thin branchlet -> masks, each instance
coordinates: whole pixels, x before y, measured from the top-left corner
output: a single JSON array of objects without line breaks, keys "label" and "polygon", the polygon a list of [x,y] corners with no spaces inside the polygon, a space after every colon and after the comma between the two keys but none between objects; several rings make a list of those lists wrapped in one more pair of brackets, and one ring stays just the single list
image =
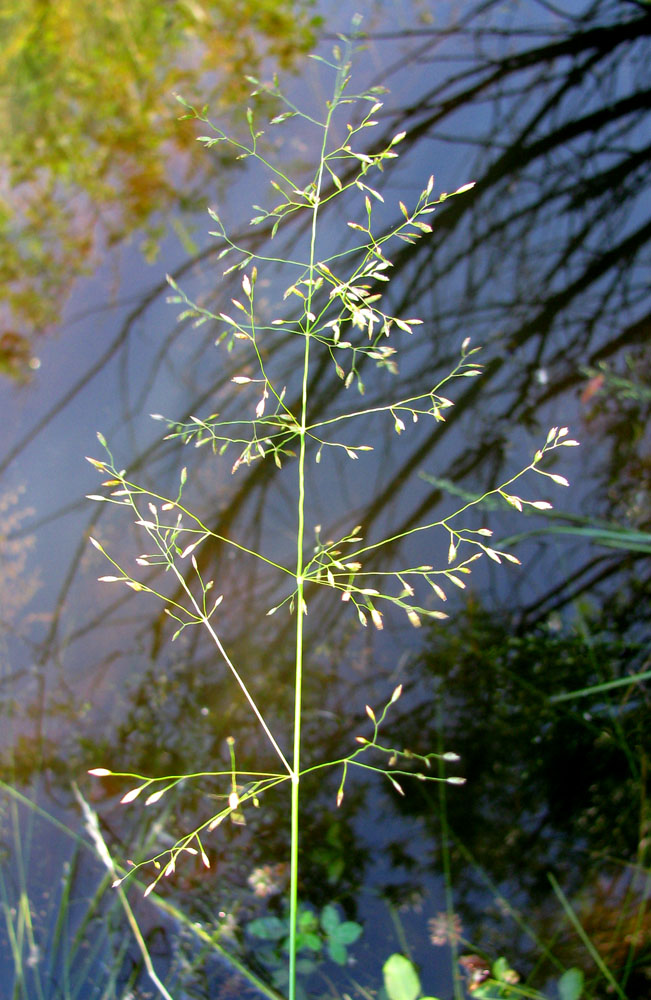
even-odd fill
[{"label": "thin branchlet", "polygon": [[[212,532],[182,501],[189,472],[182,470],[176,495],[168,498],[135,483],[117,466],[102,434],[97,436],[108,457],[88,460],[103,477],[104,492],[90,498],[128,510],[146,540],[146,551],[136,558],[139,576],[108,553],[98,538],[90,541],[115,569],[101,581],[120,584],[162,602],[175,627],[174,640],[188,628],[203,627],[246,699],[278,761],[278,772],[252,773],[237,766],[234,738],[228,738],[230,769],[160,777],[119,773],[101,765],[89,773],[126,781],[123,805],[141,801],[149,808],[190,782],[216,783],[213,812],[169,848],[132,866],[131,872],[153,872],[146,889],[150,892],[190,855],[210,864],[205,846],[223,822],[241,823],[268,791],[288,781],[291,787],[289,997],[294,1000],[296,987],[300,783],[303,776],[328,767],[342,770],[335,803],[342,805],[347,778],[354,768],[380,773],[400,795],[412,779],[463,784],[463,776],[446,774],[445,766],[459,761],[454,751],[421,754],[380,739],[380,730],[403,691],[399,685],[379,713],[365,706],[372,733],[351,738],[352,750],[341,758],[302,767],[302,691],[307,668],[303,628],[308,584],[333,592],[363,625],[384,629],[386,611],[399,612],[414,627],[447,617],[444,606],[450,587],[463,589],[477,559],[518,564],[517,556],[493,543],[490,529],[466,521],[483,500],[500,500],[517,512],[550,508],[548,499],[526,499],[520,480],[537,474],[545,484],[568,485],[564,476],[544,468],[545,457],[558,448],[576,445],[565,427],[553,427],[530,463],[484,495],[468,498],[453,514],[365,544],[358,524],[334,538],[322,538],[319,526],[309,554],[305,521],[308,459],[320,463],[324,451],[336,450],[357,461],[373,448],[367,441],[350,439],[350,429],[362,420],[388,421],[401,438],[420,421],[444,422],[453,402],[442,390],[453,392],[456,379],[481,377],[476,348],[466,337],[453,370],[424,393],[394,398],[375,406],[344,405],[338,414],[310,421],[310,370],[319,355],[334,367],[344,397],[353,386],[364,396],[363,372],[373,367],[396,375],[402,340],[416,335],[423,321],[415,316],[397,316],[382,304],[392,268],[391,247],[427,238],[433,228],[432,214],[443,201],[471,190],[472,182],[436,196],[432,176],[412,205],[399,200],[395,225],[387,227],[385,199],[380,189],[381,173],[396,159],[404,131],[373,152],[361,147],[382,106],[377,90],[352,96],[349,92],[351,42],[324,61],[336,73],[333,94],[321,119],[300,109],[284,95],[276,80],[267,86],[254,79],[255,92],[264,91],[283,108],[268,123],[272,130],[298,118],[318,134],[319,161],[307,183],[270,159],[253,111],[247,110],[248,137],[233,138],[181,98],[188,115],[211,129],[197,140],[208,148],[225,143],[237,158],[251,159],[269,173],[272,207],[255,205],[250,225],[266,232],[267,240],[255,251],[228,231],[217,210],[211,207],[212,237],[222,242],[224,288],[237,277],[237,287],[224,311],[215,312],[193,301],[170,276],[170,302],[182,308],[178,319],[217,325],[216,344],[230,352],[230,376],[219,411],[180,422],[153,415],[167,424],[167,437],[221,456],[230,451],[231,473],[270,460],[280,469],[289,464],[296,478],[296,553],[294,565],[285,565],[238,541]],[[223,615],[229,615],[229,596],[199,568],[198,554],[211,539],[258,560],[288,584],[285,596],[266,612],[269,617],[283,608],[296,616],[293,749],[284,749],[221,639]],[[286,385],[275,377],[267,346],[280,338],[302,346],[301,385],[298,399],[289,397]],[[438,565],[378,566],[383,551],[421,532],[432,536],[431,551],[440,553]],[[321,212],[336,198],[357,212],[346,224],[348,243],[332,254],[321,239]],[[272,247],[279,226],[303,220],[310,236],[304,258],[275,256]],[[264,269],[287,274],[276,314],[257,290]],[[162,570],[178,583],[174,599],[157,582]],[[343,140],[338,117],[343,109],[348,119]],[[377,206],[382,206],[382,222],[375,222]]]}]

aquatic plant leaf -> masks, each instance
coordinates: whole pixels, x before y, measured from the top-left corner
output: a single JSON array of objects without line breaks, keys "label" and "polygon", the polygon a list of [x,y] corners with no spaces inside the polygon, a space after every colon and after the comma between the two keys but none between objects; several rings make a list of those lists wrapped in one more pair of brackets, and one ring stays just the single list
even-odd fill
[{"label": "aquatic plant leaf", "polygon": [[349,945],[358,940],[364,930],[361,925],[353,921],[343,921],[332,931],[332,937],[334,941],[341,945]]},{"label": "aquatic plant leaf", "polygon": [[584,975],[581,969],[574,967],[565,971],[558,981],[558,991],[560,1000],[579,1000],[583,992],[584,979]]},{"label": "aquatic plant leaf", "polygon": [[341,923],[338,911],[333,904],[327,904],[323,909],[320,916],[321,925],[326,934],[330,935],[334,933],[336,929]]},{"label": "aquatic plant leaf", "polygon": [[347,952],[345,947],[336,941],[330,940],[327,949],[330,957],[335,963],[341,966],[345,965],[347,961]]},{"label": "aquatic plant leaf", "polygon": [[420,981],[413,963],[403,956],[396,953],[389,957],[383,967],[384,984],[389,1000],[416,1000],[420,995]]},{"label": "aquatic plant leaf", "polygon": [[251,921],[247,926],[248,932],[254,936],[263,940],[277,941],[284,937],[287,932],[287,928],[284,922],[280,918],[274,917],[263,917]]}]

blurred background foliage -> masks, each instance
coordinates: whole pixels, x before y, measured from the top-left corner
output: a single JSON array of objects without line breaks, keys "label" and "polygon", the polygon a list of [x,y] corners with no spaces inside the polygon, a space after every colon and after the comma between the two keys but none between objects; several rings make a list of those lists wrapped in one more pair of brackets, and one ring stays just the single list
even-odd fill
[{"label": "blurred background foliage", "polygon": [[182,216],[203,207],[208,176],[214,179],[218,164],[200,150],[191,128],[179,126],[173,94],[180,89],[188,99],[199,93],[219,115],[240,114],[250,86],[243,77],[260,69],[267,59],[285,70],[313,43],[319,22],[309,2],[289,0],[244,0],[233,4],[219,0],[126,0],[98,5],[88,0],[64,0],[55,4],[34,0],[10,0],[0,11],[3,56],[0,66],[0,281],[3,287],[1,352],[6,368],[19,370],[32,336],[57,323],[69,289],[80,274],[92,272],[103,250],[136,234],[148,261],[155,259],[159,243],[172,225],[191,248],[192,242]]}]

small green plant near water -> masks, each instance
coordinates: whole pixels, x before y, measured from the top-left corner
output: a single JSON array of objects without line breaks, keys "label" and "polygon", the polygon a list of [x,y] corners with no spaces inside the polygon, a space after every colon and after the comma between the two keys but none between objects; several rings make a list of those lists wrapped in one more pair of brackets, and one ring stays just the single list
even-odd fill
[{"label": "small green plant near water", "polygon": [[[332,904],[326,904],[319,914],[301,903],[298,907],[296,944],[297,954],[297,973],[308,975],[317,970],[326,956],[340,966],[345,966],[348,959],[348,948],[362,935],[363,927],[355,921],[342,920],[337,908]],[[289,920],[273,916],[256,918],[247,925],[246,932],[260,942],[259,957],[273,969],[272,980],[275,986],[285,988],[288,984],[287,957],[290,945],[289,934]]]},{"label": "small green plant near water", "polygon": [[[178,784],[207,779],[220,784],[209,815],[162,853],[134,864],[132,870],[147,875],[149,893],[191,854],[210,866],[206,845],[224,821],[241,822],[271,788],[288,783],[290,800],[288,920],[277,923],[265,917],[248,929],[288,955],[284,979],[291,1000],[297,996],[297,977],[305,951],[344,962],[359,925],[340,920],[336,908],[326,906],[318,916],[299,902],[299,849],[301,788],[305,776],[326,768],[340,771],[336,805],[343,803],[347,778],[354,768],[377,773],[402,795],[401,776],[462,785],[464,778],[444,774],[445,763],[459,760],[454,751],[418,754],[396,747],[380,732],[403,687],[396,686],[379,712],[366,705],[371,736],[351,736],[352,750],[339,759],[305,766],[302,739],[304,681],[310,662],[304,631],[308,587],[340,599],[342,616],[350,609],[362,625],[382,630],[386,611],[402,614],[417,629],[424,619],[445,619],[444,605],[450,588],[464,588],[473,563],[482,558],[518,564],[517,557],[494,546],[489,528],[462,525],[462,516],[485,498],[469,501],[445,518],[365,543],[362,526],[352,524],[333,540],[308,526],[308,461],[318,464],[333,451],[361,464],[371,445],[351,436],[350,428],[358,419],[388,421],[399,436],[423,421],[443,422],[452,402],[442,390],[459,378],[478,377],[477,349],[464,339],[456,366],[431,389],[371,406],[344,402],[353,386],[364,396],[363,376],[373,365],[396,374],[399,342],[411,337],[423,321],[385,311],[382,294],[391,275],[391,247],[425,238],[432,230],[431,215],[451,194],[435,195],[432,176],[412,206],[399,201],[400,221],[388,229],[373,216],[384,200],[374,179],[397,157],[402,131],[374,152],[364,152],[361,144],[382,106],[377,88],[357,95],[349,93],[352,47],[347,43],[328,60],[315,56],[335,74],[334,90],[321,119],[299,109],[278,87],[251,79],[256,91],[278,100],[281,107],[271,127],[298,116],[315,135],[316,168],[306,184],[267,158],[252,110],[248,112],[249,138],[230,138],[201,111],[183,103],[187,113],[210,130],[198,139],[208,148],[223,143],[239,158],[251,158],[268,171],[278,202],[270,209],[255,205],[251,226],[266,226],[271,242],[279,227],[298,216],[308,234],[289,258],[254,251],[232,239],[217,212],[209,210],[230,272],[242,277],[231,311],[215,313],[192,301],[170,278],[172,301],[182,306],[181,317],[219,324],[218,342],[225,345],[236,368],[231,380],[242,398],[242,417],[224,420],[217,412],[181,423],[168,419],[168,437],[223,455],[230,450],[232,470],[270,460],[294,480],[295,493],[295,556],[287,565],[232,539],[217,535],[183,503],[188,471],[182,470],[176,495],[164,496],[133,482],[114,459],[102,434],[105,458],[88,460],[102,475],[107,492],[91,498],[126,509],[144,534],[146,549],[136,560],[141,577],[108,553],[98,538],[90,541],[113,565],[112,573],[99,579],[160,599],[178,635],[195,625],[205,629],[218,655],[246,699],[277,760],[278,770],[250,771],[238,766],[235,738],[228,738],[229,767],[214,771],[210,762],[193,774],[150,776],[97,767],[90,774],[123,777],[130,786],[120,801],[127,805],[140,797],[151,807]],[[284,591],[267,614],[288,613],[294,616],[293,732],[290,737],[274,731],[247,683],[246,668],[235,663],[225,646],[220,616],[237,613],[199,566],[196,549],[212,538],[276,571]],[[553,427],[528,465],[485,496],[500,495],[516,510],[550,508],[548,500],[527,500],[514,492],[514,484],[529,472],[564,486],[566,478],[543,469],[546,457],[557,448],[575,445],[565,427]],[[325,356],[341,381],[342,400],[336,415],[313,418],[309,380],[316,361]],[[441,565],[418,562],[380,569],[379,556],[405,538],[439,532],[430,549],[445,552]],[[350,242],[334,251],[331,225],[324,232],[321,213],[333,200],[345,197],[348,209],[358,195],[359,214],[346,224]],[[294,384],[285,385],[274,375],[272,348],[279,338],[295,340],[301,359]],[[288,274],[275,304],[256,292],[262,267]],[[387,991],[392,1000],[408,996],[398,985],[407,967],[392,957]],[[164,570],[173,579],[177,597],[170,597],[152,572]],[[473,184],[465,184],[452,194],[462,196]]]},{"label": "small green plant near water", "polygon": [[413,963],[403,955],[396,953],[388,958],[383,967],[383,979],[388,1000],[436,1000],[436,997],[427,997],[422,994],[419,975]]},{"label": "small green plant near water", "polygon": [[[491,964],[482,960],[476,955],[462,956],[460,961],[468,975],[468,990],[476,1000],[518,1000],[525,997],[529,1000],[553,1000],[545,994],[531,988],[519,986],[519,975],[502,956]],[[423,996],[419,974],[412,961],[396,952],[388,958],[383,967],[384,986],[388,1000],[437,1000],[436,996]],[[565,971],[556,983],[557,1000],[580,1000],[583,995],[583,972],[576,967]]]}]

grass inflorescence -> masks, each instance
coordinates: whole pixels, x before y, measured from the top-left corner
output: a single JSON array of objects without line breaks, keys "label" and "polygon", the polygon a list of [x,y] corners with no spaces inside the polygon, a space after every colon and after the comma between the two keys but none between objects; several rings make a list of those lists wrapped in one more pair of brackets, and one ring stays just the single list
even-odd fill
[{"label": "grass inflorescence", "polygon": [[[309,591],[328,592],[341,603],[341,615],[353,613],[361,626],[383,630],[387,612],[402,614],[412,627],[445,618],[449,590],[464,589],[477,559],[518,564],[517,556],[494,543],[490,528],[466,525],[471,511],[487,497],[502,498],[515,512],[550,508],[547,499],[527,499],[523,477],[539,476],[544,484],[567,485],[566,478],[545,468],[545,458],[556,449],[575,445],[566,427],[553,427],[528,464],[489,493],[468,501],[447,517],[366,542],[362,525],[352,524],[332,539],[320,527],[308,529],[308,462],[320,465],[325,454],[333,451],[362,466],[371,444],[354,436],[355,425],[389,421],[395,435],[406,436],[415,424],[445,421],[455,380],[481,377],[478,350],[467,337],[461,344],[457,364],[426,391],[364,407],[365,372],[374,366],[390,375],[397,373],[401,340],[418,336],[424,321],[411,315],[396,315],[384,302],[392,270],[391,249],[429,237],[434,211],[448,197],[463,197],[471,182],[437,196],[431,176],[412,205],[398,201],[398,222],[387,228],[385,211],[379,223],[375,213],[385,203],[378,179],[395,160],[406,133],[400,131],[371,154],[362,140],[375,125],[382,106],[377,89],[355,95],[350,89],[352,46],[347,43],[334,49],[332,60],[320,59],[334,75],[334,88],[320,118],[301,110],[273,83],[251,80],[255,92],[277,101],[280,109],[270,123],[274,129],[297,116],[313,131],[317,162],[307,184],[271,159],[252,110],[247,111],[248,137],[231,138],[202,111],[182,101],[186,116],[207,127],[198,140],[208,149],[220,144],[237,158],[254,160],[268,173],[275,202],[268,208],[256,204],[250,226],[265,228],[267,240],[258,251],[231,236],[219,213],[211,208],[212,235],[223,243],[224,274],[239,278],[239,290],[224,311],[212,311],[190,298],[171,277],[171,302],[181,307],[180,319],[217,325],[216,343],[229,352],[237,370],[230,381],[240,395],[241,414],[222,417],[218,411],[181,422],[155,415],[167,424],[167,437],[227,460],[233,474],[254,463],[272,462],[293,485],[295,534],[294,557],[284,562],[235,539],[218,535],[183,500],[189,473],[183,468],[175,495],[166,496],[136,483],[115,460],[103,435],[104,457],[88,459],[101,475],[104,491],[91,499],[123,508],[142,533],[144,548],[133,569],[114,557],[97,537],[90,541],[113,567],[101,580],[162,601],[176,638],[189,628],[202,628],[248,703],[277,761],[277,770],[247,771],[238,766],[235,737],[228,739],[229,767],[212,771],[210,762],[193,774],[154,776],[117,772],[103,763],[90,774],[125,780],[124,805],[140,801],[150,808],[179,785],[210,780],[221,790],[210,798],[213,811],[166,850],[133,864],[129,873],[114,878],[117,887],[134,874],[145,875],[149,893],[190,855],[210,866],[206,843],[225,821],[238,823],[277,785],[289,785],[290,811],[287,967],[285,979],[290,1000],[296,997],[297,959],[309,921],[299,899],[300,788],[306,775],[325,768],[339,769],[336,806],[342,806],[347,778],[353,769],[376,772],[402,795],[402,777],[462,785],[462,776],[446,774],[446,766],[459,760],[451,749],[421,755],[394,746],[384,734],[392,707],[402,694],[401,684],[393,688],[380,710],[365,706],[371,736],[351,735],[351,751],[337,759],[305,765],[302,741],[304,679],[311,666],[304,630]],[[245,667],[233,661],[223,637],[225,616],[231,613],[228,591],[220,592],[219,577],[210,580],[196,555],[212,539],[278,574],[280,599],[264,610],[267,616],[290,613],[294,622],[293,731],[289,740],[276,731],[250,688]],[[334,367],[342,394],[335,415],[313,418],[309,376],[317,358]],[[435,535],[444,563],[382,565],[382,556],[410,537]],[[302,358],[292,386],[277,380],[267,348],[281,337],[296,340]],[[333,252],[332,234],[322,235],[324,207],[341,198],[357,212],[346,224],[347,242]],[[271,247],[279,229],[298,216],[307,234],[293,258],[274,256]],[[345,956],[344,937],[336,911],[327,909],[316,924],[318,945]],[[257,290],[266,267],[287,273],[275,310]],[[159,581],[162,570],[175,580],[174,599]],[[400,973],[394,961],[389,977]]]}]

